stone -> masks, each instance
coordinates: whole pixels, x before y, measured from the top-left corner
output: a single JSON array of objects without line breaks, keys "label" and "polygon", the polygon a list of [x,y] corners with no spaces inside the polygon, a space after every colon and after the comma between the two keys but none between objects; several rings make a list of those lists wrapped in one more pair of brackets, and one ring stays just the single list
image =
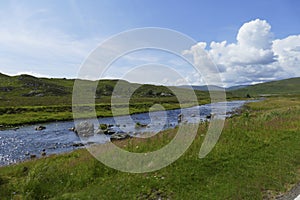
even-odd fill
[{"label": "stone", "polygon": [[183,118],[184,117],[182,113],[181,113],[177,116],[177,120],[178,124],[182,122]]},{"label": "stone", "polygon": [[77,134],[80,136],[85,137],[89,137],[94,135],[94,124],[92,123],[86,122],[88,121],[82,121],[84,122],[79,122],[81,123],[77,124],[76,129]]},{"label": "stone", "polygon": [[75,143],[71,146],[76,147],[81,147],[85,145],[82,143]]},{"label": "stone", "polygon": [[111,141],[117,140],[121,140],[126,139],[131,137],[129,134],[125,133],[116,133],[110,136],[110,138]]},{"label": "stone", "polygon": [[31,154],[30,157],[31,159],[36,158],[36,155],[35,154]]},{"label": "stone", "polygon": [[39,130],[38,131],[46,129],[46,127],[41,125],[36,127],[35,126],[35,130]]},{"label": "stone", "polygon": [[95,134],[104,134],[104,131],[100,129],[97,129],[95,132]]}]

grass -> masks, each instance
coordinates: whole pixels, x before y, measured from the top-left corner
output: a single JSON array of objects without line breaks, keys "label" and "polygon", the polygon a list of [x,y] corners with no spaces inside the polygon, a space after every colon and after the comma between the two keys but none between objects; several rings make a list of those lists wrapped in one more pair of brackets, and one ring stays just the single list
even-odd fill
[{"label": "grass", "polygon": [[[225,127],[217,144],[207,157],[199,160],[198,155],[208,123],[202,123],[199,128],[197,136],[190,148],[176,161],[167,167],[153,173],[133,174],[121,172],[107,167],[95,159],[84,149],[61,155],[55,155],[10,166],[0,168],[0,199],[159,199],[256,199],[271,198],[270,194],[276,195],[289,189],[291,185],[300,180],[300,98],[296,96],[292,98],[282,97],[270,98],[264,101],[247,104],[242,114],[226,120]],[[174,137],[177,129],[167,130],[147,139],[139,139],[135,138],[116,142],[116,145],[133,152],[148,152],[160,148],[166,144]]]}]

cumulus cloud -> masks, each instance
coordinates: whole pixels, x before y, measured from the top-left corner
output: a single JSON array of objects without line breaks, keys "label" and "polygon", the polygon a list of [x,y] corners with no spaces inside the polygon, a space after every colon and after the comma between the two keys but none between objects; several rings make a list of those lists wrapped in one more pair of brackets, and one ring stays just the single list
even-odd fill
[{"label": "cumulus cloud", "polygon": [[300,62],[300,35],[296,36],[292,36],[282,39],[274,39],[274,35],[271,31],[271,25],[265,20],[257,19],[246,23],[241,26],[237,34],[235,43],[228,44],[227,41],[217,42],[211,42],[209,46],[205,43],[201,42],[190,48],[190,50],[184,52],[192,55],[194,60],[194,65],[199,65],[203,64],[202,57],[201,57],[203,53],[199,54],[198,49],[205,50],[209,56],[218,68],[225,85],[244,84],[252,84],[272,80],[297,76],[300,76],[300,72],[299,68]]}]

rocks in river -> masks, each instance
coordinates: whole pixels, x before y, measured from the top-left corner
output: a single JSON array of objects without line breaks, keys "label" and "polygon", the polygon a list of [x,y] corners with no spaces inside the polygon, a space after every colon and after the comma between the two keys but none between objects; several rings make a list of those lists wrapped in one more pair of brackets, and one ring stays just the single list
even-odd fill
[{"label": "rocks in river", "polygon": [[82,121],[84,122],[79,122],[81,123],[77,124],[76,128],[76,132],[79,136],[86,137],[93,136],[94,134],[94,124],[92,123],[86,122],[88,121]]},{"label": "rocks in river", "polygon": [[33,159],[37,157],[35,154],[31,154],[30,157],[32,159]]},{"label": "rocks in river", "polygon": [[147,124],[143,124],[139,122],[138,121],[135,125],[135,128],[143,128],[147,127]]},{"label": "rocks in river", "polygon": [[104,134],[108,135],[112,135],[116,133],[117,132],[112,129],[108,129],[104,131]]},{"label": "rocks in river", "polygon": [[131,137],[129,134],[125,133],[116,133],[112,135],[111,134],[110,140],[112,141],[117,140],[121,140],[126,139]]},{"label": "rocks in river", "polygon": [[35,126],[35,130],[39,130],[38,131],[46,129],[46,127],[41,125],[36,127]]},{"label": "rocks in river", "polygon": [[205,117],[208,119],[212,119],[217,115],[214,113],[212,113],[208,115]]},{"label": "rocks in river", "polygon": [[71,146],[76,147],[81,147],[85,145],[82,143],[75,143]]},{"label": "rocks in river", "polygon": [[100,129],[97,129],[95,132],[95,134],[104,134],[104,131]]},{"label": "rocks in river", "polygon": [[100,124],[99,127],[101,130],[107,130],[108,126],[107,124]]},{"label": "rocks in river", "polygon": [[177,120],[178,124],[182,122],[184,116],[181,112],[177,117]]},{"label": "rocks in river", "polygon": [[100,123],[99,128],[100,129],[96,130],[96,134],[102,134],[111,135],[117,132],[111,127],[115,126],[112,124],[101,124]]},{"label": "rocks in river", "polygon": [[76,128],[74,127],[72,127],[67,130],[71,131],[76,132]]}]

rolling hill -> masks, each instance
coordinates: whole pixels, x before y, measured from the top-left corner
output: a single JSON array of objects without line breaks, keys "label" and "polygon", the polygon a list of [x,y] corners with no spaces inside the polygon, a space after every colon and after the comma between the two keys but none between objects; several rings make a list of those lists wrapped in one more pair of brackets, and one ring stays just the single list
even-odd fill
[{"label": "rolling hill", "polygon": [[267,82],[249,86],[231,91],[231,93],[235,96],[247,96],[248,93],[251,96],[266,96],[283,95],[287,95],[300,94],[300,77],[296,78],[293,78],[276,81]]},{"label": "rolling hill", "polygon": [[[16,76],[10,76],[0,73],[0,106],[14,106],[37,105],[56,105],[60,104],[71,105],[74,79],[56,78],[39,78],[29,75],[24,74]],[[140,100],[141,101],[146,98],[154,99],[158,97],[167,99],[168,97],[171,102],[171,98],[176,99],[174,92],[178,94],[187,94],[191,92],[191,90],[182,88],[161,86],[146,84],[129,83],[128,81],[122,80],[108,80],[100,79],[98,83],[95,96],[96,100],[101,98],[101,101],[110,102],[110,98],[117,83],[121,85],[120,89],[118,91],[120,96],[126,96],[132,93],[132,97]],[[195,90],[196,95],[202,98],[207,98],[209,93]],[[82,80],[83,83],[91,84],[91,81],[86,80]]]}]

